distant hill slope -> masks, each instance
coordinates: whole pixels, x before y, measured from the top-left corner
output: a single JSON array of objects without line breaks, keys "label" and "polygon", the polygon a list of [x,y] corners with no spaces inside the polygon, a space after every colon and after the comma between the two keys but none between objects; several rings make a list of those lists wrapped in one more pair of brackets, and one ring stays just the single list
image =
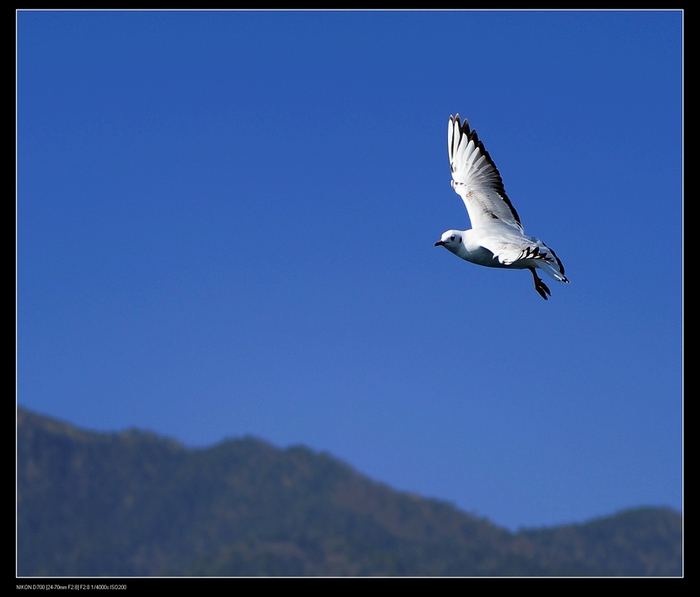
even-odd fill
[{"label": "distant hill slope", "polygon": [[370,480],[329,455],[298,447],[281,450],[254,438],[228,440],[207,449],[193,450],[150,433],[131,430],[116,434],[91,433],[20,408],[18,412],[18,573],[22,576],[98,576],[373,575],[681,575],[681,517],[676,511],[653,508],[634,510],[584,524],[512,533],[442,502],[406,494]]}]

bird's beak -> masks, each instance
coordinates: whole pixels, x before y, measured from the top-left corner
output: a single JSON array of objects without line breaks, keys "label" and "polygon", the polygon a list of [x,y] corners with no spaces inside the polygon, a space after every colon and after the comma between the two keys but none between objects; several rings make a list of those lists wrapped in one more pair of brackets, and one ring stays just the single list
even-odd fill
[{"label": "bird's beak", "polygon": [[434,246],[444,246],[445,244],[445,242],[441,240],[435,243]]}]

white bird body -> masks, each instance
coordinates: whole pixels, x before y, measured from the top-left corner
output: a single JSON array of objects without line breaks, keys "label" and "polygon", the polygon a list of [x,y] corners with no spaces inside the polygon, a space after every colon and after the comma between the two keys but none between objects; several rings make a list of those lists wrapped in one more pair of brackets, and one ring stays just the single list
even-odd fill
[{"label": "white bird body", "polygon": [[506,194],[499,171],[474,130],[470,130],[468,119],[461,123],[458,113],[455,117],[450,116],[448,128],[448,151],[452,176],[452,187],[464,202],[472,225],[471,230],[447,230],[434,246],[443,246],[462,259],[482,266],[515,269],[529,269],[533,276],[537,292],[546,300],[550,293],[549,289],[536,274],[535,268],[539,268],[557,280],[568,284],[563,265],[554,252],[539,239],[525,235],[519,216]]}]

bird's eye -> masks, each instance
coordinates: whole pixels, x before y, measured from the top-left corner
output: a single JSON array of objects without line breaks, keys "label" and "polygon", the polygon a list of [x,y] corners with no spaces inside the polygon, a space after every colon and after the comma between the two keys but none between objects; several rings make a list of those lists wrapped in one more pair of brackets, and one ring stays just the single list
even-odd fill
[{"label": "bird's eye", "polygon": [[453,242],[455,239],[455,235],[451,235],[451,237],[450,237]]}]

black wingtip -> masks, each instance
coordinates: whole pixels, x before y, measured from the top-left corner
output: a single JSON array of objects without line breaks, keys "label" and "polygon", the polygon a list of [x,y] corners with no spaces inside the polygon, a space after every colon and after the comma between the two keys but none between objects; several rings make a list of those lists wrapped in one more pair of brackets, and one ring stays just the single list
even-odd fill
[{"label": "black wingtip", "polygon": [[473,132],[474,136],[476,137],[475,142],[478,142],[478,136],[476,135],[476,131],[471,130],[468,119],[466,118],[461,122],[459,112],[454,117],[450,116],[450,119],[454,121],[457,125],[457,129],[464,135],[471,139],[470,135]]}]

